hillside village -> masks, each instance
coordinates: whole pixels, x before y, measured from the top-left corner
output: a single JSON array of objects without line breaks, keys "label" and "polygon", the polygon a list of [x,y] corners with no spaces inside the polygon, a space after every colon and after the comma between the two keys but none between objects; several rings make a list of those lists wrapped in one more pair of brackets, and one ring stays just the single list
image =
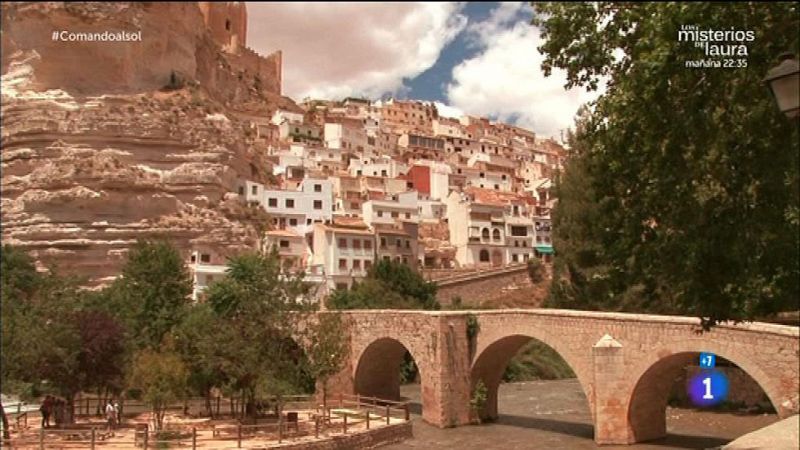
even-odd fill
[{"label": "hillside village", "polygon": [[[468,115],[457,118],[441,116],[432,102],[392,99],[377,101],[351,97],[340,101],[312,99],[278,108],[271,117],[249,117],[257,151],[267,155],[267,184],[241,178],[236,189],[240,200],[269,214],[272,229],[266,232],[259,245],[266,251],[276,247],[285,270],[305,272],[306,280],[319,284],[318,295],[348,287],[364,277],[378,260],[392,260],[419,269],[446,269],[501,266],[524,263],[535,257],[548,264],[553,256],[550,213],[555,201],[551,192],[553,175],[563,167],[566,150],[552,139],[542,139],[529,130]],[[225,275],[225,258],[209,248],[197,247],[189,257],[197,296],[208,286]],[[211,32],[226,52],[235,53],[245,49],[240,20],[231,32],[230,19],[226,19],[227,28],[215,30],[211,21]]]},{"label": "hillside village", "polygon": [[[185,255],[195,283],[194,298],[225,274],[227,258],[243,251],[276,248],[286,271],[304,272],[320,297],[362,279],[377,261],[388,260],[438,272],[520,265],[533,258],[549,263],[553,255],[550,214],[555,200],[551,191],[554,174],[563,167],[566,152],[557,142],[521,128],[475,116],[445,117],[432,102],[391,99],[376,101],[353,97],[340,100],[306,99],[298,103],[283,94],[282,51],[263,56],[247,46],[247,10],[243,2],[187,4],[100,4],[79,8],[21,3],[8,6],[19,26],[4,34],[3,112],[3,241],[29,250],[43,268],[50,265],[87,277],[89,285],[101,286],[115,279],[130,245],[143,238],[166,237]],[[30,40],[24,29],[49,29],[53,23],[73,20],[101,23],[142,23],[145,34],[166,36],[163,49],[144,45],[140,55],[121,54],[106,46],[60,46],[46,38]],[[65,53],[93,64],[53,65]],[[102,66],[108,73],[99,77],[90,68]],[[109,79],[125,80],[109,88]]]}]

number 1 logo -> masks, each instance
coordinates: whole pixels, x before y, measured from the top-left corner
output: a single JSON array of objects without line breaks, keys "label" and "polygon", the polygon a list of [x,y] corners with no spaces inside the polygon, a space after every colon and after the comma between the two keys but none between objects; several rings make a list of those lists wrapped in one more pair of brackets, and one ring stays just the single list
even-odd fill
[{"label": "number 1 logo", "polygon": [[711,377],[707,377],[702,380],[702,382],[705,386],[705,392],[703,396],[703,399],[714,399],[714,397],[712,394],[711,381]]}]

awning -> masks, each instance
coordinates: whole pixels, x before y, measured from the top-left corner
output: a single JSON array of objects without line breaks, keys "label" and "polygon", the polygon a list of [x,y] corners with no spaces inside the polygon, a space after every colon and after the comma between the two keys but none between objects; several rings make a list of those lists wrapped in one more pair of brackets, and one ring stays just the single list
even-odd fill
[{"label": "awning", "polygon": [[552,246],[548,245],[538,245],[534,246],[535,250],[542,254],[553,254],[554,250]]}]

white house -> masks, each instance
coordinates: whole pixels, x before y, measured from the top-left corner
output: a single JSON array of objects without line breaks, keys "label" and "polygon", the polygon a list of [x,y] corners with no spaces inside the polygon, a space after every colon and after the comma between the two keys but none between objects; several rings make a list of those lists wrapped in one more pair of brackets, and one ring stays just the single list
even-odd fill
[{"label": "white house", "polygon": [[298,190],[267,190],[263,192],[261,204],[273,219],[275,227],[279,229],[289,228],[302,235],[306,234],[314,223],[328,223],[332,220],[333,206],[332,182],[327,179],[305,178],[301,182]]},{"label": "white house", "polygon": [[342,289],[349,288],[354,281],[364,278],[375,262],[375,243],[373,234],[364,223],[357,219],[338,218],[333,224],[316,224],[313,229],[313,264],[321,267],[329,289]]},{"label": "white house", "polygon": [[272,115],[271,123],[275,125],[280,125],[286,122],[291,123],[302,123],[304,119],[303,113],[294,112],[279,109]]},{"label": "white house", "polygon": [[419,222],[418,192],[414,191],[409,191],[396,194],[386,200],[370,200],[363,203],[363,220],[369,226],[376,224],[393,225],[400,221]]}]

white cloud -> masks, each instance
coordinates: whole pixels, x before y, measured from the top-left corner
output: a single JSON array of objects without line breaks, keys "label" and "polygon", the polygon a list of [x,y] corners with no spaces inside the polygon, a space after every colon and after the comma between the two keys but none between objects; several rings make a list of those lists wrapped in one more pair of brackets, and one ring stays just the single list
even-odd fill
[{"label": "white cloud", "polygon": [[545,77],[540,67],[544,57],[537,49],[541,42],[538,29],[530,25],[527,19],[520,20],[520,16],[529,5],[520,3],[502,3],[487,20],[469,26],[470,39],[482,48],[476,56],[457,65],[452,72],[452,81],[446,88],[448,103],[471,114],[493,116],[503,122],[514,122],[543,136],[559,137],[561,130],[572,126],[579,105],[598,97],[598,92],[587,93],[582,87],[564,91],[566,75],[562,70],[554,69],[549,77]]},{"label": "white cloud", "polygon": [[433,65],[444,47],[466,26],[467,19],[460,11],[463,5],[455,3],[261,3],[249,2],[247,6],[249,19],[247,40],[250,47],[265,55],[279,49],[283,50],[283,67],[284,93],[298,100],[308,96],[322,98],[340,98],[350,95],[377,97],[387,92],[398,93],[404,91],[403,78],[413,78]]},{"label": "white cloud", "polygon": [[438,102],[434,102],[437,109],[437,111],[440,116],[454,118],[459,118],[465,115],[461,109],[436,101]]}]

